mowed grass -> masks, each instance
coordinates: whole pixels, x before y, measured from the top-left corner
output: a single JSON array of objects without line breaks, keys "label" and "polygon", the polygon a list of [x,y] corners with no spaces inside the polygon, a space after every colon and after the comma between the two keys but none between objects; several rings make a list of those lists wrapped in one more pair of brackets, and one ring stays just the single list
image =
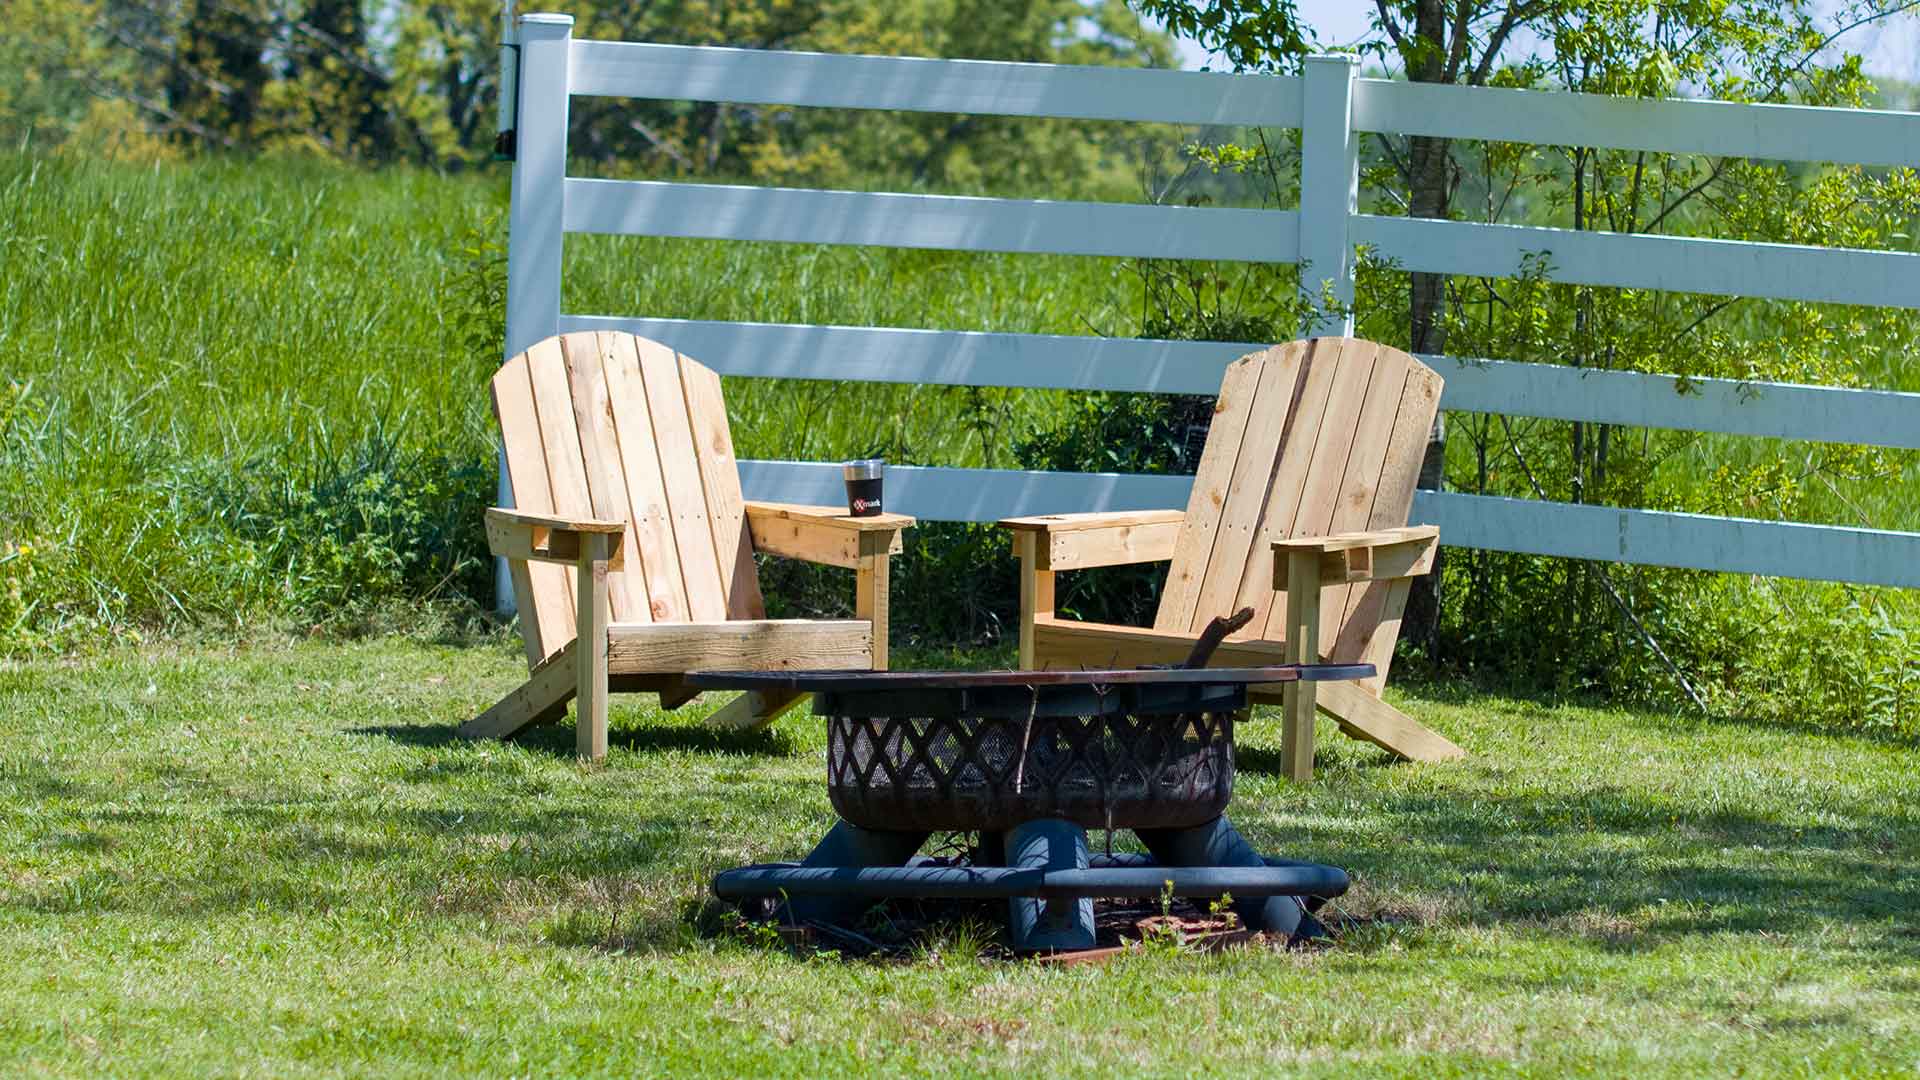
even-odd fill
[{"label": "mowed grass", "polygon": [[1279,781],[1274,718],[1246,727],[1233,819],[1264,850],[1349,866],[1358,884],[1339,909],[1358,923],[1324,952],[1146,953],[1098,967],[1059,969],[980,957],[974,937],[954,930],[904,962],[801,958],[744,939],[699,936],[687,918],[716,868],[801,854],[828,825],[818,720],[793,716],[765,734],[721,736],[700,729],[701,703],[675,716],[623,701],[605,767],[576,765],[567,727],[545,729],[519,744],[464,744],[450,729],[524,675],[514,644],[388,640],[185,648],[0,667],[0,990],[0,1072],[9,1075],[799,1075],[848,1074],[1192,1075],[1903,1076],[1920,1069],[1920,776],[1913,747],[1870,739],[1444,693],[1395,692],[1397,701],[1471,750],[1460,764],[1405,766],[1325,729],[1317,782],[1302,788]]}]

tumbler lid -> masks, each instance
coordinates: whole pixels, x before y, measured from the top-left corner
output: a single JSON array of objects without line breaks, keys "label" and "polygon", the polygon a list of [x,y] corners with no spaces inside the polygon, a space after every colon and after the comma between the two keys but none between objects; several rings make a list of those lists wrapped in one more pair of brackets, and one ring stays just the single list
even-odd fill
[{"label": "tumbler lid", "polygon": [[873,458],[846,462],[844,466],[844,478],[849,481],[880,479],[885,465],[884,459]]}]

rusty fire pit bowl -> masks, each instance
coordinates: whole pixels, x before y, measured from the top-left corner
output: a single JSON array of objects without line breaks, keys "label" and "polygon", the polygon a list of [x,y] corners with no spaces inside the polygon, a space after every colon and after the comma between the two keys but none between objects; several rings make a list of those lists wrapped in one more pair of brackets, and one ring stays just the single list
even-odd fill
[{"label": "rusty fire pit bowl", "polygon": [[[908,673],[709,673],[688,679],[696,686],[803,689],[815,693],[814,712],[828,720],[828,793],[837,814],[857,827],[888,830],[1005,830],[1040,818],[1063,818],[1086,828],[1162,829],[1200,826],[1220,816],[1231,800],[1234,775],[1233,726],[1247,709],[1247,686],[1296,680],[1300,667],[1234,668],[1076,672]],[[1356,678],[1372,673],[1369,665],[1306,668],[1310,678]]]}]

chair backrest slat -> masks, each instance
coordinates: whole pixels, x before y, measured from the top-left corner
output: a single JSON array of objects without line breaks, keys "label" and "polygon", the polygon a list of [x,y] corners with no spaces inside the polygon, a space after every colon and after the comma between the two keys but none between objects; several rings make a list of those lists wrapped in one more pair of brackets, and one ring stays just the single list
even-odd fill
[{"label": "chair backrest slat", "polygon": [[695,448],[712,529],[715,557],[720,570],[728,619],[759,619],[765,617],[764,601],[760,591],[750,535],[744,521],[744,503],[719,375],[686,357],[680,357],[680,367]]},{"label": "chair backrest slat", "polygon": [[[550,514],[555,512],[527,355],[514,356],[492,379],[493,398],[500,427],[506,465],[517,507],[531,513]],[[559,649],[574,636],[569,575],[564,567],[546,563],[517,563],[512,566],[515,594],[520,606],[522,633],[530,665]]]},{"label": "chair backrest slat", "polygon": [[[1252,560],[1272,558],[1265,538],[1274,530],[1273,510],[1285,515],[1300,496],[1298,489],[1275,491],[1276,467],[1300,459],[1299,446],[1311,447],[1330,384],[1331,367],[1310,364],[1311,352],[1299,347],[1269,352],[1251,406],[1253,412],[1242,438],[1227,499],[1220,510],[1220,522],[1195,609],[1187,618],[1187,630],[1198,633],[1216,615],[1231,614],[1251,600],[1246,588]],[[1270,569],[1263,592],[1272,592]]]},{"label": "chair backrest slat", "polygon": [[[616,362],[608,353],[606,335],[580,335],[561,341],[568,377],[569,401],[579,439],[578,451],[594,517],[606,520],[633,521],[614,407],[603,365]],[[639,574],[619,573],[609,577],[610,612],[613,622],[650,622],[643,590],[637,589]],[[633,529],[622,536],[623,565],[638,565],[638,553]]]},{"label": "chair backrest slat", "polygon": [[1220,508],[1224,505],[1239,456],[1241,440],[1253,413],[1252,401],[1265,366],[1265,353],[1243,357],[1226,368],[1182,525],[1154,624],[1157,631],[1184,632],[1189,629],[1219,524]]},{"label": "chair backrest slat", "polygon": [[714,551],[713,532],[708,513],[677,355],[668,347],[636,338],[657,454],[664,483],[675,552],[684,581],[691,618],[696,621],[717,621],[727,619],[723,586]]},{"label": "chair backrest slat", "polygon": [[[1440,377],[1402,351],[1356,339],[1324,338],[1285,344],[1244,358],[1228,368],[1155,623],[1157,629],[1196,633],[1213,617],[1252,605],[1257,617],[1239,636],[1278,641],[1284,636],[1284,597],[1273,588],[1271,540],[1405,525],[1427,437],[1438,406]],[[1323,640],[1337,659],[1370,659],[1384,677],[1407,588],[1377,582],[1366,588],[1331,586],[1323,596]]]},{"label": "chair backrest slat", "polygon": [[[1407,522],[1441,395],[1444,380],[1435,372],[1409,357],[1409,368],[1382,465],[1367,530],[1399,527]],[[1362,683],[1377,694],[1386,679],[1411,583],[1403,579],[1353,589],[1348,602],[1348,614],[1337,638],[1322,637],[1333,643],[1334,655],[1374,664],[1378,674]]]},{"label": "chair backrest slat", "polygon": [[601,335],[607,343],[603,373],[607,381],[621,447],[622,466],[629,494],[630,524],[638,560],[626,569],[630,589],[644,599],[645,617],[635,621],[658,622],[687,621],[691,610],[677,555],[649,402],[645,391],[636,338],[618,332]]},{"label": "chair backrest slat", "polygon": [[[1352,342],[1341,353],[1341,367],[1359,366],[1364,355],[1371,359],[1370,373],[1364,384],[1355,376],[1342,384],[1357,395],[1331,409],[1322,426],[1322,443],[1314,458],[1322,462],[1330,444],[1345,444],[1339,452],[1344,461],[1339,484],[1310,487],[1291,525],[1290,535],[1327,535],[1368,529],[1394,424],[1412,360],[1406,353],[1365,342]],[[1332,644],[1344,622],[1352,587],[1340,584],[1323,591],[1320,640]],[[1280,633],[1285,619],[1283,604],[1275,604],[1266,621],[1267,631]]]},{"label": "chair backrest slat", "polygon": [[[759,617],[764,612],[744,521],[743,501],[717,375],[664,346],[620,332],[580,332],[544,341],[506,363],[492,382],[516,506],[531,512],[621,520],[629,524],[622,542],[623,568],[609,576],[612,615],[617,622],[677,622]],[[563,566],[536,563],[515,566],[514,581],[530,663],[555,653],[574,637],[573,575]]]}]

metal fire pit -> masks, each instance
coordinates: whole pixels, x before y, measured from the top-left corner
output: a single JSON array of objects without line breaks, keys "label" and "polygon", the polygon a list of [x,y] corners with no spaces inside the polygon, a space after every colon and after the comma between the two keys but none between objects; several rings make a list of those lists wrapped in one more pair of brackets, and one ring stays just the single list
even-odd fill
[{"label": "metal fire pit", "polygon": [[[1247,926],[1304,938],[1319,929],[1298,897],[1328,897],[1346,891],[1346,876],[1336,868],[1261,858],[1224,819],[1234,779],[1233,727],[1247,708],[1247,686],[1300,680],[1371,677],[1372,665],[1290,665],[1273,667],[969,673],[709,672],[686,677],[697,689],[798,690],[815,694],[814,712],[828,719],[828,793],[842,821],[803,863],[740,868],[717,876],[714,891],[725,898],[783,897],[793,918],[846,920],[877,899],[892,896],[1010,898],[1010,934],[1016,949],[1081,948],[1092,946],[1092,897],[1157,895],[1170,883],[1176,895],[1231,896]],[[913,857],[932,831],[980,831],[984,865],[961,867],[918,864]],[[1154,857],[1121,865],[1091,856],[1084,829],[1134,829]]]},{"label": "metal fire pit", "polygon": [[947,677],[896,689],[830,691],[815,696],[815,712],[828,718],[828,793],[841,817],[861,827],[1002,831],[1037,818],[1061,817],[1086,828],[1176,827],[1201,824],[1221,814],[1231,797],[1233,776],[1232,722],[1246,707],[1245,685],[1212,682],[953,686]]},{"label": "metal fire pit", "polygon": [[1232,710],[1103,715],[858,717],[834,709],[828,727],[828,794],[841,818],[865,828],[1002,831],[1036,818],[1063,818],[1086,828],[1194,827],[1220,815],[1231,798],[1233,779]]}]

